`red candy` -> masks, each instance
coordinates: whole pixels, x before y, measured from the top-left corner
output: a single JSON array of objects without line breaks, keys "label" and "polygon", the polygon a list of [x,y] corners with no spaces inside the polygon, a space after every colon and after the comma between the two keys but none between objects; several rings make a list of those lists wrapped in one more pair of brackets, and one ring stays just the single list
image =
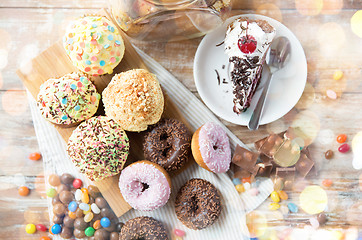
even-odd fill
[{"label": "red candy", "polygon": [[246,54],[250,54],[254,52],[256,48],[257,43],[254,37],[250,35],[246,35],[246,37],[242,37],[238,42],[238,46],[241,51]]},{"label": "red candy", "polygon": [[348,152],[350,150],[350,146],[347,144],[342,144],[338,149],[339,152],[344,153]]},{"label": "red candy", "polygon": [[80,179],[74,179],[73,183],[73,187],[77,189],[81,188],[81,187],[83,183]]},{"label": "red candy", "polygon": [[345,134],[341,134],[337,136],[337,142],[339,143],[343,143],[347,140],[347,136]]},{"label": "red candy", "polygon": [[31,153],[29,156],[29,159],[35,161],[37,161],[41,159],[41,154],[37,152],[33,152],[35,153]]},{"label": "red candy", "polygon": [[45,225],[41,224],[36,224],[36,229],[39,231],[46,232],[47,231],[47,227]]},{"label": "red candy", "polygon": [[183,237],[185,234],[186,233],[182,230],[178,229],[174,229],[174,233],[176,236]]}]

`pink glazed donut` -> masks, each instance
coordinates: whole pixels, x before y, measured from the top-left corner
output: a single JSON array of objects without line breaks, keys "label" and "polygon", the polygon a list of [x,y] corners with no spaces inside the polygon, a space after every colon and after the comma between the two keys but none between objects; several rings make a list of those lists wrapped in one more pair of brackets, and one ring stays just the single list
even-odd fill
[{"label": "pink glazed donut", "polygon": [[225,173],[229,169],[231,161],[231,151],[229,143],[229,139],[225,131],[217,124],[212,122],[208,122],[199,128],[194,134],[192,138],[191,145],[192,153],[195,160],[201,167],[209,171],[216,173]]},{"label": "pink glazed donut", "polygon": [[170,196],[171,190],[171,180],[167,172],[160,166],[147,160],[143,160],[134,163],[125,168],[121,173],[119,181],[119,187],[122,195],[126,202],[131,205],[134,209],[145,211],[152,211],[166,204]]}]

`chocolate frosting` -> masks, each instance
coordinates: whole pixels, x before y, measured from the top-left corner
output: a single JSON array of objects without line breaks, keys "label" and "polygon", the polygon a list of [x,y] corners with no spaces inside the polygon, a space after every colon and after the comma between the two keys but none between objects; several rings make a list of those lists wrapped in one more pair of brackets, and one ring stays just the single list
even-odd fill
[{"label": "chocolate frosting", "polygon": [[127,221],[124,225],[121,230],[119,240],[136,240],[140,239],[147,240],[169,240],[168,235],[165,228],[162,223],[151,217],[143,217],[138,217]]},{"label": "chocolate frosting", "polygon": [[191,134],[185,125],[181,122],[175,119],[163,119],[153,127],[150,131],[146,133],[143,146],[144,154],[145,158],[161,166],[168,172],[175,171],[183,167],[188,160],[191,152]]},{"label": "chocolate frosting", "polygon": [[205,180],[196,178],[188,181],[182,186],[178,193],[176,197],[175,204],[175,209],[177,217],[184,225],[191,229],[198,230],[205,228],[213,224],[217,219],[221,212],[221,201],[219,193],[217,189],[209,182]]}]

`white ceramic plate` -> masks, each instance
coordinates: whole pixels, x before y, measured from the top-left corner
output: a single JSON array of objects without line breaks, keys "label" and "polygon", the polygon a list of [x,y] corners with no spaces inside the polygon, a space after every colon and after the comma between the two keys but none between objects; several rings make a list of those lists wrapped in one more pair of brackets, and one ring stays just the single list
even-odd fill
[{"label": "white ceramic plate", "polygon": [[[247,111],[238,115],[233,112],[233,102],[232,85],[229,78],[228,70],[229,66],[228,57],[224,52],[224,44],[216,46],[223,42],[228,24],[238,17],[244,17],[267,20],[276,30],[276,37],[281,36],[287,37],[291,43],[291,53],[290,60],[284,68],[274,74],[274,77],[270,87],[260,124],[267,124],[280,118],[290,111],[296,104],[303,93],[307,77],[307,67],[306,58],[302,47],[299,41],[296,37],[286,26],[275,20],[264,16],[252,14],[246,14],[233,17],[229,19],[221,26],[205,36],[198,47],[195,57],[194,64],[194,77],[197,90],[205,104],[218,116],[230,122],[240,125],[247,125],[261,92],[263,82],[260,83],[258,88]],[[221,83],[218,85],[217,75],[216,70],[219,74]],[[224,78],[227,84],[223,83]]]}]

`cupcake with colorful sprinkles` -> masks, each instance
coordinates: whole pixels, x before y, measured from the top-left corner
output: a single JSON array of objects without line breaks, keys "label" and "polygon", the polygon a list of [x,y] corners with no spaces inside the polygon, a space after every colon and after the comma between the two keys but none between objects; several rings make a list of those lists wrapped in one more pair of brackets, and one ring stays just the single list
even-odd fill
[{"label": "cupcake with colorful sprinkles", "polygon": [[99,16],[84,16],[70,23],[66,30],[66,33],[63,39],[63,45],[67,54],[75,66],[80,70],[88,74],[95,76],[112,73],[114,68],[119,64],[123,57],[125,49],[124,43],[122,37],[117,29],[107,18]]},{"label": "cupcake with colorful sprinkles", "polygon": [[122,169],[127,159],[129,152],[129,140],[126,134],[115,121],[107,117],[99,116],[87,120],[80,124],[73,132],[68,141],[67,150],[68,154],[72,161],[81,173],[85,174],[90,180],[95,181],[102,180],[105,178],[113,176],[119,173]]},{"label": "cupcake with colorful sprinkles", "polygon": [[37,97],[37,105],[43,117],[52,123],[68,127],[74,126],[82,121],[92,117],[96,113],[99,104],[100,96],[92,82],[82,73],[69,73],[60,78],[53,78],[48,80],[41,85],[39,93]]}]

